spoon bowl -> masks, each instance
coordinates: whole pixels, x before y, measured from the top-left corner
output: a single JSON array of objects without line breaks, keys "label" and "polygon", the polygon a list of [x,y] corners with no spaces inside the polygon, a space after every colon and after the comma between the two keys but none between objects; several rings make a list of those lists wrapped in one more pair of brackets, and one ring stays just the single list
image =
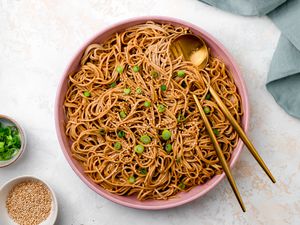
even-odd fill
[{"label": "spoon bowl", "polygon": [[207,47],[205,43],[200,37],[190,34],[183,34],[185,35],[181,35],[172,41],[172,43],[170,46],[170,50],[174,57],[179,58],[177,57],[183,56],[183,59],[187,61],[191,61],[193,65],[194,65],[199,69],[204,69],[208,61],[209,55]]}]

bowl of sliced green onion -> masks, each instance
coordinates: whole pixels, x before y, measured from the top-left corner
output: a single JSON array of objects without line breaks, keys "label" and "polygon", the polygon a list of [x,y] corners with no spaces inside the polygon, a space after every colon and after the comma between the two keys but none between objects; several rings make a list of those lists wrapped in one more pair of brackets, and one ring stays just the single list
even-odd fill
[{"label": "bowl of sliced green onion", "polygon": [[9,117],[0,114],[0,168],[3,167],[10,165],[19,159],[23,153],[26,147],[26,139],[24,131],[22,128],[16,121]]}]

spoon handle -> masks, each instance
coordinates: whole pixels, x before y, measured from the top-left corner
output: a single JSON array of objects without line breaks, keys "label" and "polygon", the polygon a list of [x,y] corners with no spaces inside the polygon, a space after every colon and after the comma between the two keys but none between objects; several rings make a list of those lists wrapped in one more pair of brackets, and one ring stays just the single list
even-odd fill
[{"label": "spoon handle", "polygon": [[246,210],[244,204],[238,189],[236,185],[235,181],[231,173],[231,171],[228,165],[221,149],[215,136],[211,126],[200,103],[198,99],[194,94],[193,97],[199,110],[200,114],[202,118],[206,129],[210,137],[213,144],[218,157],[222,167],[234,192],[235,195],[244,213]]},{"label": "spoon handle", "polygon": [[209,85],[209,90],[212,96],[215,100],[220,108],[222,110],[226,117],[237,132],[240,137],[249,150],[250,152],[262,168],[268,176],[272,181],[274,184],[276,181],[272,174],[259,154],[251,142],[248,138],[243,130],[238,123],[231,114],[226,106],[213,88]]}]

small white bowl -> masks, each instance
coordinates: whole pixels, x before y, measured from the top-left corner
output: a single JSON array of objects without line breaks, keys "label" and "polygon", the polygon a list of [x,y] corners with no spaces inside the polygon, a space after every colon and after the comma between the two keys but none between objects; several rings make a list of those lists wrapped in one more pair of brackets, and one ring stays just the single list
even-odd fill
[{"label": "small white bowl", "polygon": [[19,183],[28,180],[34,180],[42,182],[49,190],[51,194],[52,200],[52,205],[50,214],[46,220],[39,224],[42,225],[54,225],[55,222],[57,218],[58,208],[57,200],[54,192],[50,186],[45,182],[38,178],[33,176],[21,176],[13,179],[5,183],[0,189],[0,212],[1,224],[10,225],[17,225],[10,217],[7,210],[6,205],[6,201],[9,193],[12,188]]},{"label": "small white bowl", "polygon": [[15,120],[7,116],[1,115],[0,113],[0,122],[4,124],[4,125],[15,126],[16,126],[19,132],[21,142],[21,146],[19,150],[16,155],[14,155],[12,159],[4,161],[0,161],[0,168],[5,167],[10,165],[19,159],[23,154],[26,148],[26,143],[27,141],[24,130]]}]

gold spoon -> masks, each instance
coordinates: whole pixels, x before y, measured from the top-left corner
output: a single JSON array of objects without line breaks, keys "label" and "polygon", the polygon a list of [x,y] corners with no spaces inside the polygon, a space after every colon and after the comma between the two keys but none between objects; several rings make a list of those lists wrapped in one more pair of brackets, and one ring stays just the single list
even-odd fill
[{"label": "gold spoon", "polygon": [[[207,47],[204,41],[200,38],[194,35],[190,34],[186,34],[180,36],[173,40],[172,44],[170,46],[170,51],[176,58],[182,55],[184,60],[191,61],[199,70],[205,68],[208,61],[209,55]],[[277,182],[251,142],[247,137],[245,133],[238,123],[234,118],[220,98],[215,90],[209,85],[209,90],[212,96],[216,101],[218,105],[239,135],[253,156],[269,177],[273,183]],[[199,101],[195,95],[193,95],[200,112],[201,116],[203,119],[207,130],[213,143],[222,166],[225,173],[244,212],[245,208],[244,206],[238,190],[236,186],[227,163],[221,151],[215,136],[213,132],[208,132],[212,129],[207,119],[205,114],[201,113],[203,110],[201,105]]]}]

